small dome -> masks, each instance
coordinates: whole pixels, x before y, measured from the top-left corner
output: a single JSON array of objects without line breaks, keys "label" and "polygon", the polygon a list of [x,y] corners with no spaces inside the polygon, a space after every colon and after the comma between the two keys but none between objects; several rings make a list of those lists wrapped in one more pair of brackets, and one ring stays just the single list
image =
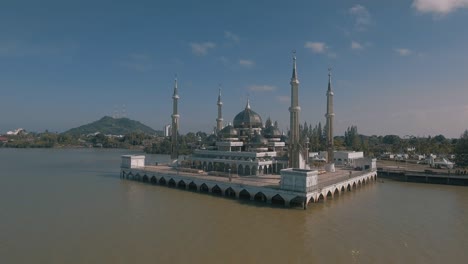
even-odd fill
[{"label": "small dome", "polygon": [[250,144],[256,146],[266,146],[268,144],[268,140],[260,134],[257,134],[251,139]]},{"label": "small dome", "polygon": [[236,115],[233,121],[234,125],[234,128],[262,128],[263,126],[262,120],[259,114],[252,110],[251,110],[249,101],[247,101],[247,104],[245,109],[241,112]]},{"label": "small dome", "polygon": [[234,138],[238,137],[238,131],[233,126],[229,124],[229,125],[225,127],[219,132],[221,136],[221,137],[226,138]]},{"label": "small dome", "polygon": [[273,126],[270,126],[264,130],[264,136],[267,138],[280,138],[282,135],[281,131],[277,128]]}]

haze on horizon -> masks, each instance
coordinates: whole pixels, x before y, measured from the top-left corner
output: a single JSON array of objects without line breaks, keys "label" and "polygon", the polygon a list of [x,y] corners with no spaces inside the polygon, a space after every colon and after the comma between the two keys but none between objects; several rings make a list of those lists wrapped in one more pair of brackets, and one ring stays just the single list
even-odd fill
[{"label": "haze on horizon", "polygon": [[268,117],[279,122],[280,128],[287,130],[289,117],[291,64],[291,50],[296,49],[300,88],[301,121],[314,125],[325,121],[327,77],[327,67],[332,67],[336,120],[336,135],[342,135],[348,126],[356,125],[362,135],[385,135],[389,134],[422,136],[442,134],[456,139],[468,126],[468,33],[468,0],[322,1],[318,3],[310,1],[213,1],[140,1],[131,4],[127,1],[81,1],[71,2],[46,0],[42,1],[3,1],[0,11],[0,80],[1,104],[0,133],[20,127],[33,131],[62,131],[94,121],[120,110],[125,105],[127,116],[159,130],[170,121],[174,75],[178,74],[181,132],[200,131],[210,132],[215,125],[218,87],[222,85],[223,115],[226,123],[245,107],[247,96],[251,101],[252,109],[259,113],[265,121]]}]

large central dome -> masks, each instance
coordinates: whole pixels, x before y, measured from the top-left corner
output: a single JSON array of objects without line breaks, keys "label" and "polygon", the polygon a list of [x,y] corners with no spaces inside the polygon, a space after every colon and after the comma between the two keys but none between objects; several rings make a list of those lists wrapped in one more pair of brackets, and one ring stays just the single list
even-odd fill
[{"label": "large central dome", "polygon": [[247,104],[245,109],[236,115],[233,121],[234,128],[262,128],[263,126],[262,120],[259,114],[252,110],[251,110],[249,101],[247,101]]}]

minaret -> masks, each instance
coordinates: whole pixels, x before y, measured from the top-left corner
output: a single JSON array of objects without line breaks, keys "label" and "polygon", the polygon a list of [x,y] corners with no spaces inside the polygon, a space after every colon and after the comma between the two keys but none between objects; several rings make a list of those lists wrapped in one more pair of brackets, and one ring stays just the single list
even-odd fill
[{"label": "minaret", "polygon": [[223,104],[221,100],[221,88],[219,88],[219,92],[217,104],[218,108],[218,116],[216,120],[217,122],[216,132],[219,133],[219,131],[221,131],[223,127],[222,107]]},{"label": "minaret", "polygon": [[331,83],[331,68],[329,68],[328,71],[328,78],[329,76],[328,85],[328,89],[326,94],[327,96],[327,112],[325,116],[326,118],[326,122],[327,132],[326,130],[327,138],[327,150],[328,154],[326,170],[330,172],[331,172],[335,171],[334,164],[334,151],[333,126],[334,114],[335,116],[333,109],[333,96],[334,94],[332,90]]},{"label": "minaret", "polygon": [[291,88],[291,107],[289,108],[290,114],[290,127],[289,150],[289,167],[296,168],[300,168],[300,157],[299,159],[300,154],[299,133],[299,114],[300,110],[298,99],[298,95],[299,81],[297,77],[296,62],[295,50],[293,53],[293,68],[292,77],[290,82]]},{"label": "minaret", "polygon": [[178,96],[177,78],[175,78],[173,98],[173,108],[171,134],[171,159],[174,160],[178,158],[178,137],[179,123],[178,104],[179,94]]}]

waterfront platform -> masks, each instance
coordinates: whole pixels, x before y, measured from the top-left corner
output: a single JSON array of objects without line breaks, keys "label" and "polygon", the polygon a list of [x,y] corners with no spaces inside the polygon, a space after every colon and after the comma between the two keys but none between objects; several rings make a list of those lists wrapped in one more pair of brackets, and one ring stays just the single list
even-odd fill
[{"label": "waterfront platform", "polygon": [[158,165],[156,166],[144,166],[133,168],[121,168],[120,177],[124,179],[139,181],[156,185],[162,185],[170,187],[206,193],[240,199],[256,201],[272,204],[279,204],[288,207],[301,207],[306,209],[309,204],[329,200],[360,187],[365,184],[376,181],[377,175],[377,170],[357,171],[342,169],[338,168],[335,172],[327,173],[319,173],[317,180],[317,184],[302,192],[280,189],[281,176],[272,174],[253,176],[236,176],[238,175],[224,176],[210,175],[206,172],[191,169],[177,168],[166,165]]},{"label": "waterfront platform", "polygon": [[429,168],[431,169],[423,168],[423,171],[419,168],[415,169],[410,167],[390,166],[381,166],[377,168],[378,176],[382,178],[386,178],[395,180],[400,181],[421,183],[440,184],[451,185],[468,186],[468,174],[457,174],[455,169],[449,170],[437,169]]}]

